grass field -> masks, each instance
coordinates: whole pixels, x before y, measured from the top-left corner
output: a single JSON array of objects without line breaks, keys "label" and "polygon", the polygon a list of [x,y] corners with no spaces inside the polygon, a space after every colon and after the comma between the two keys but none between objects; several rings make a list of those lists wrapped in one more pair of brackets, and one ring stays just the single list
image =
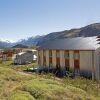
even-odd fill
[{"label": "grass field", "polygon": [[[5,62],[0,64],[0,100],[100,100],[100,88],[97,83],[90,80],[78,77],[79,78],[74,79],[66,78],[66,77],[62,79],[56,78],[51,74],[46,75],[40,74],[42,75],[34,74],[35,75],[29,74],[28,74],[21,71],[27,68],[27,67],[31,67],[35,66],[34,62],[33,64],[18,66],[14,66],[10,63],[12,62]],[[14,67],[16,68],[13,68]]]}]

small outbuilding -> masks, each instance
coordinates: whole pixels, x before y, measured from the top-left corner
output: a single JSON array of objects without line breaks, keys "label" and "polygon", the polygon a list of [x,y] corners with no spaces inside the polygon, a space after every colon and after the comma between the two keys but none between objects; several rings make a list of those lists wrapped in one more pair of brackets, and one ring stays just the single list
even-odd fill
[{"label": "small outbuilding", "polygon": [[32,63],[33,61],[34,55],[32,51],[28,51],[26,52],[21,52],[17,54],[13,55],[13,63],[16,64],[23,64]]}]

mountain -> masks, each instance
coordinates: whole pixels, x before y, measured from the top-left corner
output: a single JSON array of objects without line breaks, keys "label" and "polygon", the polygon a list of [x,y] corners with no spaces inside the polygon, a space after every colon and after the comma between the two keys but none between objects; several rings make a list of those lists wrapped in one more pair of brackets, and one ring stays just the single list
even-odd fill
[{"label": "mountain", "polygon": [[0,49],[3,49],[8,48],[12,46],[12,45],[13,44],[8,41],[4,41],[0,40]]},{"label": "mountain", "polygon": [[33,46],[37,45],[38,41],[39,41],[45,36],[37,36],[33,37],[30,37],[26,39],[22,39],[16,42],[12,43],[11,42],[6,40],[7,41],[4,41],[0,40],[0,49],[9,48],[21,47],[28,46]]},{"label": "mountain", "polygon": [[28,46],[22,44],[18,44],[12,47],[13,48],[28,48]]},{"label": "mountain", "polygon": [[37,36],[33,37],[30,37],[26,39],[22,39],[15,43],[17,44],[21,44],[29,46],[36,45],[37,45],[38,41],[39,41],[45,36]]},{"label": "mountain", "polygon": [[100,23],[93,23],[95,24],[91,24],[81,28],[74,29],[61,31],[62,32],[53,32],[46,35],[33,37],[30,37],[26,39],[22,39],[14,43],[10,43],[9,41],[0,41],[0,48],[5,48],[12,47],[18,44],[21,44],[27,46],[37,46],[35,45],[39,46],[44,43],[48,41],[51,41],[55,39],[66,38],[71,37],[75,37],[84,36],[85,37],[96,36],[100,35]]},{"label": "mountain", "polygon": [[95,24],[88,25],[84,27],[76,29],[66,30],[59,32],[54,32],[47,35],[42,38],[43,39],[39,41],[37,45],[39,46],[40,45],[48,41],[51,41],[55,39],[66,38],[71,37],[75,37],[84,36],[85,37],[96,36],[100,35],[100,23],[93,23]]}]

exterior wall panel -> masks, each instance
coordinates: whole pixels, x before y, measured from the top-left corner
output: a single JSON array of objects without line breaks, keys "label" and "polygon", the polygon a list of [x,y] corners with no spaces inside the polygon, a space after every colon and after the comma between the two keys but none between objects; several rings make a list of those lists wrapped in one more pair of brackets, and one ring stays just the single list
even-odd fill
[{"label": "exterior wall panel", "polygon": [[46,50],[46,66],[49,66],[49,50]]},{"label": "exterior wall panel", "polygon": [[73,58],[74,52],[73,51],[69,51],[69,59],[70,69],[73,70],[74,70],[74,56]]},{"label": "exterior wall panel", "polygon": [[[86,75],[91,75],[93,71],[93,67],[94,65],[94,69],[95,79],[100,80],[100,52],[99,54],[100,50],[96,50],[98,51],[94,51],[94,62],[93,59],[93,54],[92,56],[93,51],[79,51],[80,57],[79,62],[80,60],[80,72],[86,73]],[[74,51],[69,51],[69,68],[72,70],[74,70]],[[65,61],[64,54],[64,50],[60,50],[60,66],[63,68],[65,68]],[[56,50],[52,50],[52,66],[56,68]],[[50,67],[49,66],[49,50],[46,50],[46,66]],[[40,61],[39,65],[43,66],[43,50],[38,51],[40,52],[40,56],[41,62]]]},{"label": "exterior wall panel", "polygon": [[39,55],[39,51],[37,51],[37,58],[38,58],[36,63],[39,65],[40,65],[39,62],[39,58],[40,60]]},{"label": "exterior wall panel", "polygon": [[100,47],[99,49],[95,51],[94,60],[94,64],[95,66],[94,65],[95,71],[95,79],[99,81],[100,81]]},{"label": "exterior wall panel", "polygon": [[83,70],[92,71],[92,66],[91,68],[92,64],[92,51],[80,51],[80,70]]},{"label": "exterior wall panel", "polygon": [[63,68],[65,68],[65,62],[64,59],[65,61],[64,56],[64,50],[61,50],[60,53],[60,66]]},{"label": "exterior wall panel", "polygon": [[52,50],[52,63],[53,67],[56,67],[56,50]]},{"label": "exterior wall panel", "polygon": [[41,59],[41,64],[43,67],[43,50],[40,51],[41,57],[40,56]]},{"label": "exterior wall panel", "polygon": [[92,63],[93,65],[92,58],[92,51],[80,51],[80,68],[81,74],[87,76],[88,77],[92,77],[92,65],[93,67]]}]

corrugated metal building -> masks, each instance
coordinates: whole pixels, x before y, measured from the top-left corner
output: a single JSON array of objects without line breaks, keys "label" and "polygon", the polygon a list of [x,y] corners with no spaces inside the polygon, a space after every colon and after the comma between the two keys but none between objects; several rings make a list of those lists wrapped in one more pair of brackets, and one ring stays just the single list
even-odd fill
[{"label": "corrugated metal building", "polygon": [[58,39],[45,43],[38,48],[38,64],[39,66],[54,67],[54,68],[58,67],[62,68],[66,70],[71,70],[82,75],[92,76],[92,79],[100,80],[100,37],[95,36],[93,37],[80,37],[72,38]]},{"label": "corrugated metal building", "polygon": [[21,52],[12,56],[14,57],[12,58],[15,65],[16,64],[23,64],[32,63],[33,61],[33,56],[34,58],[33,53],[34,52],[29,51],[25,52]]}]

